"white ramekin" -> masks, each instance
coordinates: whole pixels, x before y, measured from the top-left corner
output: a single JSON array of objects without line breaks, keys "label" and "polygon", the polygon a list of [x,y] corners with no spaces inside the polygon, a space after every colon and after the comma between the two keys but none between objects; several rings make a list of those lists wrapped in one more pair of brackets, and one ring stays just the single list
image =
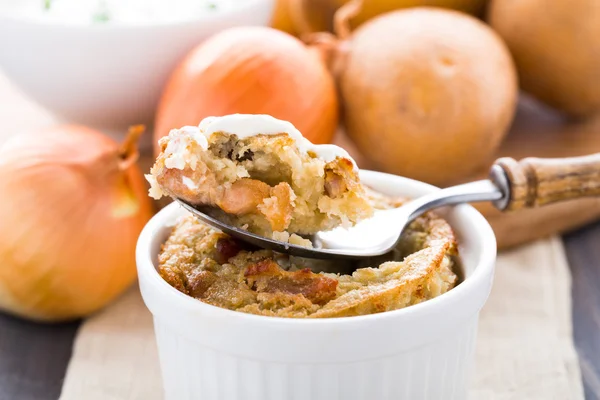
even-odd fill
[{"label": "white ramekin", "polygon": [[[468,379],[473,366],[476,331],[479,313],[491,290],[496,253],[495,237],[488,223],[473,207],[465,205],[443,212],[459,238],[465,279],[460,285],[443,295],[423,303],[400,310],[367,316],[313,320],[275,318],[245,314],[207,305],[176,290],[164,281],[156,271],[157,255],[175,220],[185,212],[175,204],[171,204],[156,215],[143,230],[138,242],[137,259],[140,286],[144,301],[153,314],[166,400],[218,399],[233,400],[304,400],[363,399],[367,400],[400,399],[420,400],[433,399],[465,399]],[[361,171],[362,181],[377,190],[392,195],[418,196],[436,189],[430,185],[397,176],[369,171]]]}]

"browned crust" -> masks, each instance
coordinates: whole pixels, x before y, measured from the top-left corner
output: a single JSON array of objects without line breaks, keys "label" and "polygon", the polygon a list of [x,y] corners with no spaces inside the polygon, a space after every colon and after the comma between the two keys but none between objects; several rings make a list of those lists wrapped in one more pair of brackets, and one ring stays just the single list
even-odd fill
[{"label": "browned crust", "polygon": [[405,261],[408,272],[396,278],[380,283],[366,286],[347,293],[331,301],[318,311],[310,316],[314,318],[353,316],[377,313],[401,308],[421,302],[427,299],[427,284],[437,272],[441,265],[451,242],[447,241],[440,245],[424,249],[406,258]]},{"label": "browned crust", "polygon": [[[306,317],[318,318],[362,315],[392,310],[412,305],[437,296],[452,288],[457,277],[451,270],[451,257],[457,253],[455,237],[451,227],[442,219],[433,214],[427,214],[414,222],[409,228],[398,254],[411,254],[402,261],[387,262],[373,268],[363,268],[356,271],[352,276],[316,273],[306,269],[288,271],[290,261],[267,250],[246,251],[234,240],[205,226],[189,217],[180,222],[165,245],[160,257],[160,275],[175,288],[210,304],[234,310],[262,315],[299,318]],[[387,199],[390,204],[398,205],[399,200]]]},{"label": "browned crust", "polygon": [[306,268],[298,271],[291,272],[283,270],[273,259],[266,259],[249,265],[244,273],[246,279],[249,287],[258,292],[279,293],[283,295],[301,295],[315,304],[324,304],[336,297],[337,280],[318,274],[313,273],[310,269]]}]

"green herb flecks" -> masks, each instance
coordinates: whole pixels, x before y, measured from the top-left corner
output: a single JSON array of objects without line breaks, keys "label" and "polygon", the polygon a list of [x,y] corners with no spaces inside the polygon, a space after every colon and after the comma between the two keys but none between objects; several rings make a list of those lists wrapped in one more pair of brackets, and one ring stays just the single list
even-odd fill
[{"label": "green herb flecks", "polygon": [[50,10],[52,4],[52,0],[43,0],[43,7],[46,11]]},{"label": "green herb flecks", "polygon": [[105,1],[99,1],[98,7],[96,11],[92,16],[92,22],[97,23],[106,23],[111,20],[111,16],[108,7]]},{"label": "green herb flecks", "polygon": [[216,10],[217,8],[217,4],[212,2],[208,2],[206,6],[208,8],[206,9],[212,10]]}]

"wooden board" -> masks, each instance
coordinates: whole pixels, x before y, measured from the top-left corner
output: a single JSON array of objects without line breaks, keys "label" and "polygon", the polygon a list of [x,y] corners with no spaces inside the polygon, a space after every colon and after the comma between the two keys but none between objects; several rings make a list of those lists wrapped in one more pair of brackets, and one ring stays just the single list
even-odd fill
[{"label": "wooden board", "polygon": [[[512,128],[496,157],[508,156],[518,159],[530,156],[543,157],[563,157],[583,155],[600,152],[600,118],[580,122],[572,121],[526,97],[522,96]],[[591,198],[552,205],[541,208],[510,213],[501,213],[489,204],[482,204],[477,206],[490,222],[497,236],[499,248],[505,248],[517,245],[552,234],[566,232],[596,220],[600,219],[600,198]],[[362,168],[372,169],[372,165],[360,154],[352,143],[344,136],[343,132],[339,132],[334,142],[346,148]],[[485,168],[468,180],[481,179],[487,175],[487,168]]]}]

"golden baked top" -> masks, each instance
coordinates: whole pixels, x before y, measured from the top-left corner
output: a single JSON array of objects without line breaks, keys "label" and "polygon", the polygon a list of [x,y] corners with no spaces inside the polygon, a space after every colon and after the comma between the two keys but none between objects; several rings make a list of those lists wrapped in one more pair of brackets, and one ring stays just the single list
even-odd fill
[{"label": "golden baked top", "polygon": [[[453,257],[457,252],[454,234],[446,221],[431,213],[418,219],[408,228],[400,245],[388,259],[399,260],[383,262],[372,260],[371,265],[362,263],[352,275],[315,272],[324,261],[310,260],[283,255],[266,250],[251,249],[189,216],[183,218],[177,223],[159,255],[159,272],[166,281],[178,290],[209,304],[237,311],[269,316],[303,318],[341,317],[370,314],[402,308],[440,295],[453,287],[457,278],[453,270]],[[369,192],[370,203],[376,208],[397,207],[402,201]]]}]

